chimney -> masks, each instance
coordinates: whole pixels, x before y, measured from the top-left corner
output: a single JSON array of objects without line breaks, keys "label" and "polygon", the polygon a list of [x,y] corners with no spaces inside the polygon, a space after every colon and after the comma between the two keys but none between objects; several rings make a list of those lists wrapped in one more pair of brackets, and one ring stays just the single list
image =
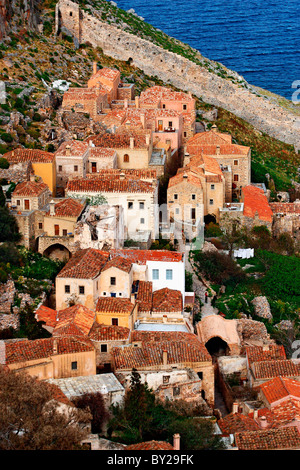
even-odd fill
[{"label": "chimney", "polygon": [[134,147],[134,137],[130,137],[130,148],[133,149]]},{"label": "chimney", "polygon": [[232,413],[234,414],[238,413],[238,403],[236,402],[234,402],[232,406]]},{"label": "chimney", "polygon": [[264,429],[268,427],[268,424],[266,416],[261,416],[260,421],[260,425],[262,429]]},{"label": "chimney", "polygon": [[66,156],[70,156],[71,152],[71,148],[70,145],[67,145],[66,148]]},{"label": "chimney", "polygon": [[184,181],[186,181],[187,183],[188,177],[187,173],[184,173],[183,176]]},{"label": "chimney", "polygon": [[124,99],[124,108],[127,109],[128,107],[128,99]]},{"label": "chimney", "polygon": [[216,155],[220,155],[220,145],[217,145],[216,148]]},{"label": "chimney", "polygon": [[135,105],[138,110],[139,107],[139,96],[136,96],[135,99]]},{"label": "chimney", "polygon": [[150,134],[147,134],[146,137],[146,145],[150,145]]},{"label": "chimney", "polygon": [[168,356],[167,350],[163,350],[163,365],[166,366],[167,366],[167,362]]},{"label": "chimney", "polygon": [[34,173],[32,174],[30,174],[30,180],[31,182],[35,182],[36,181],[36,177]]},{"label": "chimney", "polygon": [[131,294],[131,295],[130,299],[131,303],[135,305],[136,301],[135,294]]},{"label": "chimney", "polygon": [[179,451],[180,449],[180,434],[177,433],[173,435],[173,444],[174,450]]},{"label": "chimney", "polygon": [[55,215],[55,201],[53,200],[51,200],[49,204],[50,208],[50,215],[53,216]]},{"label": "chimney", "polygon": [[256,408],[253,412],[253,418],[255,421],[258,417],[258,411]]},{"label": "chimney", "polygon": [[211,130],[211,131],[216,132],[217,132],[217,127],[216,124],[212,125]]},{"label": "chimney", "polygon": [[120,180],[124,180],[125,178],[125,173],[123,172],[121,172],[119,176]]},{"label": "chimney", "polygon": [[96,74],[97,72],[97,63],[95,60],[93,63],[93,74]]},{"label": "chimney", "polygon": [[141,121],[143,129],[145,128],[145,115],[143,112],[140,116]]},{"label": "chimney", "polygon": [[58,354],[58,346],[56,337],[53,341],[53,354]]}]

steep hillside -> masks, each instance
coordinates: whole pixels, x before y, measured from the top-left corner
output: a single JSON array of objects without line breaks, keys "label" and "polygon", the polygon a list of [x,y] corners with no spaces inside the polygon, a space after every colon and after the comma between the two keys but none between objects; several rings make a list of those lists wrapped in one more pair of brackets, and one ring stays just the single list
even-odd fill
[{"label": "steep hillside", "polygon": [[[47,0],[39,5],[40,9],[32,27],[21,21],[22,17],[15,14],[12,30],[0,46],[0,79],[6,82],[7,100],[2,106],[0,134],[0,150],[2,154],[8,149],[20,144],[28,147],[49,148],[55,147],[59,142],[49,143],[48,136],[49,128],[57,126],[56,113],[59,98],[56,104],[50,101],[50,106],[42,116],[37,112],[45,102],[41,100],[55,80],[63,79],[78,87],[84,85],[92,70],[92,63],[95,59],[99,65],[119,68],[123,80],[135,83],[137,94],[150,85],[166,83],[156,77],[147,75],[140,69],[125,61],[120,61],[104,55],[102,50],[87,44],[75,47],[72,39],[63,33],[59,39],[55,39],[54,34],[55,1]],[[230,132],[237,143],[250,145],[252,149],[252,157],[253,181],[267,181],[265,174],[269,174],[274,181],[276,190],[288,190],[292,185],[292,181],[300,181],[296,169],[300,166],[299,157],[292,145],[285,144],[257,130],[250,124],[225,109],[205,103],[201,98],[197,98],[198,120],[209,126],[215,121],[220,130]],[[168,42],[174,45],[177,41],[169,37]],[[209,115],[208,111],[214,109],[218,111]],[[114,21],[111,17],[107,16],[107,21]],[[128,15],[120,10],[120,15]],[[144,27],[153,30],[150,25]],[[99,0],[106,7],[107,3]],[[10,119],[13,111],[14,120]],[[113,4],[108,10],[114,9]]]}]

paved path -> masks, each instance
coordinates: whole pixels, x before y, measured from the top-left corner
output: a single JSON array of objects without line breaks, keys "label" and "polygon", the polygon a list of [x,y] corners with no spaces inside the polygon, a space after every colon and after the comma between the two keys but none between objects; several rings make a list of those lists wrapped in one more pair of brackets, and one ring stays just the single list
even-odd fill
[{"label": "paved path", "polygon": [[195,273],[193,266],[189,259],[189,252],[190,248],[189,244],[184,244],[183,240],[179,240],[179,251],[186,253],[186,270],[192,273],[193,286],[193,290],[197,296],[201,299],[203,305],[201,308],[201,314],[202,318],[206,316],[218,313],[218,310],[211,305],[211,299],[207,296],[207,304],[205,301],[205,293],[207,290],[206,286],[202,282]]}]

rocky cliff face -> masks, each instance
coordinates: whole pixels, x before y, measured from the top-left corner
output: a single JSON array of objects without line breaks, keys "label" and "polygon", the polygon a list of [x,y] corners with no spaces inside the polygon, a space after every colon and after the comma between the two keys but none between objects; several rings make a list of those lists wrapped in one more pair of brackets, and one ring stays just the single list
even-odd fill
[{"label": "rocky cliff face", "polygon": [[20,24],[20,19],[24,27],[31,29],[37,29],[38,25],[40,22],[40,7],[44,0],[0,0],[0,41],[8,36],[10,32],[14,31],[17,24],[21,25]]}]

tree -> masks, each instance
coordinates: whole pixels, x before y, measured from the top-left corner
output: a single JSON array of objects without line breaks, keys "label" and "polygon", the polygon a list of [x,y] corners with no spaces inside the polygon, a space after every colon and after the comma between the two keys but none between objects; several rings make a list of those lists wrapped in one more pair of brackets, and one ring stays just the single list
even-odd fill
[{"label": "tree", "polygon": [[0,242],[9,241],[18,241],[21,239],[21,235],[19,232],[18,225],[16,220],[15,217],[11,215],[7,207],[1,207],[0,205]]},{"label": "tree", "polygon": [[109,414],[105,406],[103,395],[99,392],[95,393],[86,393],[79,397],[74,400],[75,407],[82,409],[89,410],[92,416],[91,428],[92,432],[96,434],[102,432],[104,423],[109,416]]},{"label": "tree", "polygon": [[0,367],[0,450],[72,450],[79,449],[81,441],[86,438],[88,433],[86,427],[90,419],[90,414],[73,406],[63,408],[54,398],[53,387],[45,382],[40,382],[23,371],[19,372],[13,371]]},{"label": "tree", "polygon": [[0,157],[0,169],[8,169],[10,165],[8,160],[6,158],[2,157]]},{"label": "tree", "polygon": [[222,221],[222,226],[223,236],[222,234],[221,239],[229,251],[229,255],[231,258],[234,248],[242,243],[244,239],[244,233],[241,227],[241,222],[239,218],[234,219],[230,217],[224,217]]},{"label": "tree", "polygon": [[6,198],[2,188],[2,186],[0,186],[0,207],[4,207],[6,203]]},{"label": "tree", "polygon": [[26,303],[25,307],[21,310],[19,314],[20,322],[19,333],[24,337],[30,340],[34,340],[36,339],[43,338],[51,336],[43,327],[44,322],[36,320],[33,306]]}]

